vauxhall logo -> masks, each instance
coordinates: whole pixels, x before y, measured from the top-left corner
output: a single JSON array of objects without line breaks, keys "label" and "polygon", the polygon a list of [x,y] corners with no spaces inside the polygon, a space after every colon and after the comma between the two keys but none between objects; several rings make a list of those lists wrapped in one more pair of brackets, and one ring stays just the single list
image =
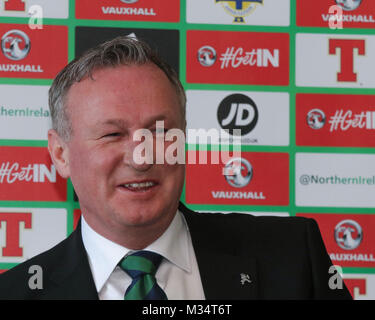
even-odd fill
[{"label": "vauxhall logo", "polygon": [[[375,23],[373,15],[361,14],[356,14],[352,12],[359,8],[359,7],[362,2],[361,0],[336,0],[336,6],[330,7],[329,14],[322,14],[323,20],[329,23],[331,28],[331,23],[337,21],[338,23],[337,25],[333,24],[332,25],[334,28],[338,28],[342,29],[342,22],[366,23]],[[345,11],[345,13],[342,12]]]},{"label": "vauxhall logo", "polygon": [[307,115],[307,123],[311,129],[319,129],[323,128],[326,122],[326,116],[324,112],[322,110],[318,109],[313,109],[309,111]]},{"label": "vauxhall logo", "polygon": [[[253,167],[249,161],[240,157],[229,160],[225,166],[222,171],[226,181],[230,186],[236,188],[237,190],[246,187],[252,180],[254,171]],[[266,196],[262,192],[254,191],[238,191],[216,190],[212,190],[211,192],[213,199],[237,199],[250,200],[248,199],[257,200],[266,200]]]},{"label": "vauxhall logo", "polygon": [[361,227],[356,221],[347,219],[342,221],[335,226],[334,234],[335,240],[339,247],[346,250],[351,250],[355,249],[359,246],[362,241],[363,236],[363,232]]},{"label": "vauxhall logo", "polygon": [[[217,118],[219,123],[222,128],[232,135],[235,133],[233,132],[240,132],[242,136],[247,134],[252,131],[258,122],[259,114],[257,107],[254,101],[249,97],[245,95],[241,94],[233,94],[226,97],[219,105],[217,113]],[[237,131],[232,130],[237,129]]]},{"label": "vauxhall logo", "polygon": [[28,56],[31,48],[31,44],[30,40],[28,36],[25,32],[16,29],[12,29],[7,32],[2,36],[1,41],[1,48],[2,52],[7,59],[14,61],[14,63],[10,63],[0,64],[0,72],[23,72],[40,73],[45,72],[40,65],[23,64],[18,62],[24,59]]},{"label": "vauxhall logo", "polygon": [[[102,9],[103,14],[107,14],[128,15],[133,15],[137,16],[141,15],[148,16],[156,16],[156,14],[153,9],[154,8],[145,8],[127,7],[123,7],[103,6]],[[121,0],[121,2],[127,5],[131,5],[136,3],[139,1],[137,0]]]},{"label": "vauxhall logo", "polygon": [[210,67],[211,66],[216,62],[217,56],[215,49],[210,46],[202,46],[198,51],[198,55],[197,53],[198,60],[202,66],[206,67]]},{"label": "vauxhall logo", "polygon": [[225,166],[223,173],[227,182],[232,186],[238,188],[244,187],[250,183],[253,173],[253,169],[249,161],[243,158],[234,158],[229,161]]},{"label": "vauxhall logo", "polygon": [[13,60],[21,60],[25,58],[28,54],[31,46],[29,38],[25,32],[18,30],[10,30],[4,34],[1,40],[1,48],[3,53],[8,59]]},{"label": "vauxhall logo", "polygon": [[349,252],[353,250],[358,249],[362,242],[364,235],[361,225],[357,222],[353,220],[349,219],[345,219],[340,222],[335,226],[334,233],[334,237],[337,244],[340,248],[345,250],[349,253],[332,253],[330,255],[331,260],[336,261],[375,262],[375,259],[373,253],[351,253]]}]

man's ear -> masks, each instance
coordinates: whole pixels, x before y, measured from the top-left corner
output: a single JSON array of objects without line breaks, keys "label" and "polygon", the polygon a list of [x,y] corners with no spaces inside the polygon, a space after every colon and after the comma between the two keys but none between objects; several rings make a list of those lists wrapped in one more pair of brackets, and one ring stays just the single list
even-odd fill
[{"label": "man's ear", "polygon": [[69,155],[69,151],[68,147],[66,143],[58,134],[55,130],[52,129],[48,131],[48,149],[52,160],[59,174],[64,178],[70,178]]}]

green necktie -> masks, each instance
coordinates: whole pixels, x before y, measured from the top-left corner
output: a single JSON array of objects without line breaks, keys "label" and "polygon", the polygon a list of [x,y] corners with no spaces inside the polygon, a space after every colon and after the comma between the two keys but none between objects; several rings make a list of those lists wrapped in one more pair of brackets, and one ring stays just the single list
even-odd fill
[{"label": "green necktie", "polygon": [[132,282],[127,289],[124,296],[124,300],[167,300],[167,296],[157,283],[155,277],[156,272],[163,257],[156,253],[148,251],[138,251],[122,259],[119,265],[132,279]]}]

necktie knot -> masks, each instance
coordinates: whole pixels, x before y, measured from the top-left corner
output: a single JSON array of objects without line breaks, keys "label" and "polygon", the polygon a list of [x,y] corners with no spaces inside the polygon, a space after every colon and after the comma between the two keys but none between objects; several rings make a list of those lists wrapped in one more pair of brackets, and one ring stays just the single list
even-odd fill
[{"label": "necktie knot", "polygon": [[120,263],[120,267],[126,272],[127,272],[132,279],[139,277],[146,274],[155,275],[158,268],[163,257],[156,253],[148,251],[138,251],[124,258]]},{"label": "necktie knot", "polygon": [[132,282],[126,290],[124,298],[126,300],[165,300],[167,298],[164,292],[157,283],[155,278],[155,274],[163,257],[156,253],[148,251],[139,251],[125,257],[125,258],[120,261],[119,266],[132,278]]}]

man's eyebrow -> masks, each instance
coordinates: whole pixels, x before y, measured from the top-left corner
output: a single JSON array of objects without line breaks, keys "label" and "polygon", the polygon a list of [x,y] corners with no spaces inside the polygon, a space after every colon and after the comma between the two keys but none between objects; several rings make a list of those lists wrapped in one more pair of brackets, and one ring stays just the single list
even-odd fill
[{"label": "man's eyebrow", "polygon": [[96,124],[96,125],[101,126],[106,126],[110,125],[120,127],[126,127],[126,124],[124,120],[120,119],[107,119],[109,120],[102,121],[98,121]]},{"label": "man's eyebrow", "polygon": [[149,119],[148,119],[147,123],[152,124],[156,124],[156,121],[164,121],[168,119],[168,116],[164,115],[159,115],[152,117]]},{"label": "man's eyebrow", "polygon": [[[99,120],[99,121],[95,123],[95,127],[115,126],[121,128],[126,128],[127,126],[127,122],[122,119],[118,119],[114,118],[115,119]],[[144,123],[146,127],[151,126],[156,124],[156,121],[165,121],[169,119],[169,115],[157,115],[147,119]]]}]

